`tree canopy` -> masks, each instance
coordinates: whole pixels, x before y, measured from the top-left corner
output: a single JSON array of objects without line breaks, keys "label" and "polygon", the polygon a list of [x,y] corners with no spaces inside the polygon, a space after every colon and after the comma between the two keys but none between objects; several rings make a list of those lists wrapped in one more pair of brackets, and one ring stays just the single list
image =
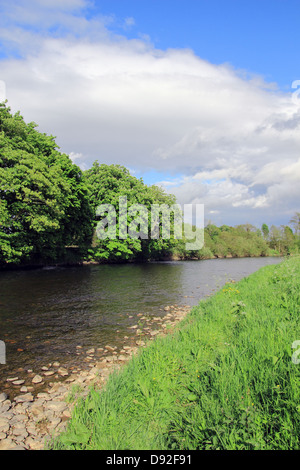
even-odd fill
[{"label": "tree canopy", "polygon": [[0,234],[1,238],[0,253],[0,263],[17,263],[34,259],[49,260],[60,259],[65,255],[67,245],[76,245],[82,248],[91,236],[91,209],[89,204],[87,188],[83,180],[82,170],[73,164],[68,156],[59,152],[53,136],[48,136],[37,131],[35,123],[26,124],[22,116],[18,113],[13,115],[3,102],[0,107]]},{"label": "tree canopy", "polygon": [[[118,165],[110,165],[100,164],[96,160],[90,169],[84,172],[89,190],[90,203],[93,209],[95,215],[94,222],[94,231],[97,225],[96,216],[96,210],[99,205],[109,204],[114,206],[116,210],[116,238],[112,239],[97,239],[95,231],[93,245],[90,250],[90,254],[91,258],[101,261],[106,259],[115,260],[125,260],[154,258],[163,254],[170,254],[172,245],[172,240],[153,239],[149,236],[151,229],[151,208],[152,204],[160,204],[173,205],[175,202],[175,197],[167,194],[160,188],[156,186],[148,186],[144,184],[143,180],[135,177],[130,174],[129,170],[122,166]],[[131,208],[134,204],[138,210],[138,205],[144,206],[134,213],[126,212],[126,228],[127,232],[132,226],[135,219],[140,220],[140,224],[136,224],[137,235],[142,230],[141,225],[144,227],[143,233],[144,237],[134,237],[135,225],[130,236],[120,237],[120,216],[119,209],[120,197],[126,198],[128,208]]]}]

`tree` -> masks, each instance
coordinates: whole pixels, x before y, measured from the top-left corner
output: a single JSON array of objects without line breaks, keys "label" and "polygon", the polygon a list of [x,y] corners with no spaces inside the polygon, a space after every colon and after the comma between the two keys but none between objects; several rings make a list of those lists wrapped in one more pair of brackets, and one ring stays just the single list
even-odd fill
[{"label": "tree", "polygon": [[267,240],[268,238],[269,233],[269,229],[268,225],[264,223],[263,225],[262,223],[262,228],[261,228],[263,235],[264,239]]},{"label": "tree", "polygon": [[282,225],[281,228],[282,250],[283,249],[285,253],[289,255],[289,254],[295,250],[296,244],[296,238],[292,230],[289,226]]},{"label": "tree", "polygon": [[[172,205],[175,201],[175,197],[168,195],[159,187],[145,185],[142,179],[136,179],[124,166],[100,164],[96,160],[90,169],[85,171],[85,177],[88,185],[90,202],[94,213],[93,225],[94,231],[93,245],[90,251],[91,258],[99,260],[125,260],[157,258],[171,253],[174,244],[172,240],[164,240],[160,237],[156,239],[150,237],[151,223],[151,205],[156,204]],[[97,206],[110,205],[114,207],[110,215],[106,213],[107,225],[114,220],[108,217],[115,217],[115,235],[113,239],[109,237],[98,240],[95,233],[98,222],[96,216]],[[119,211],[120,197],[126,197],[127,208],[126,234],[132,229],[130,236],[122,237],[120,233],[124,222]],[[142,205],[140,212],[134,215],[130,213],[130,208],[134,205]],[[135,222],[136,217],[140,219],[140,225],[143,225],[146,237],[139,236],[140,227]],[[146,215],[142,213],[145,208]]]},{"label": "tree", "polygon": [[300,235],[300,212],[296,212],[294,216],[291,218],[290,223],[294,226],[294,230],[297,237],[298,236]]},{"label": "tree", "polygon": [[73,164],[68,156],[59,152],[53,136],[48,136],[37,131],[35,123],[26,124],[19,112],[13,115],[3,102],[0,107],[0,263],[11,263],[30,262],[34,260],[58,260],[65,256],[68,245],[77,245],[80,251],[85,246],[92,234],[90,223],[91,212],[87,196],[87,188],[84,182],[80,168]]},{"label": "tree", "polygon": [[244,231],[248,233],[255,232],[257,231],[257,228],[253,225],[249,223],[245,223],[247,224],[242,224],[237,226],[236,228],[239,230]]},{"label": "tree", "polygon": [[269,237],[270,235],[270,246],[271,248],[276,250],[280,253],[281,253],[282,245],[282,236],[281,229],[277,227],[274,225],[271,226]]}]

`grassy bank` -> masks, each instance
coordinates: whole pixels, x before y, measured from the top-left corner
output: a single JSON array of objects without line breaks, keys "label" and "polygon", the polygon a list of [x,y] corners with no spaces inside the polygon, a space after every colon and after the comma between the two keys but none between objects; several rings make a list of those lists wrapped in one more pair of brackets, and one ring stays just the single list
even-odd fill
[{"label": "grassy bank", "polygon": [[299,312],[300,298],[300,258],[296,257],[287,260],[280,264],[265,267],[238,283],[226,284],[216,295],[202,302],[167,336],[158,338],[143,349],[119,372],[112,375],[101,393],[93,390],[85,401],[78,402],[67,430],[52,445],[52,449],[104,449],[109,450],[132,449],[166,450],[201,449],[299,449],[300,379],[300,364],[292,360],[292,343],[300,338]]}]

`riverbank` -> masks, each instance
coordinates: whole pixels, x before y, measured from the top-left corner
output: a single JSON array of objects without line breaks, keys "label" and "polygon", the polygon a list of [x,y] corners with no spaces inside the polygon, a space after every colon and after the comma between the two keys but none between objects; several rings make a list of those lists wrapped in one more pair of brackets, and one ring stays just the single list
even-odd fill
[{"label": "riverbank", "polygon": [[54,449],[148,449],[152,450],[215,449],[253,449],[276,450],[299,449],[299,392],[300,369],[292,346],[295,341],[300,340],[299,309],[300,265],[299,256],[275,265],[265,267],[237,283],[229,283],[215,295],[192,309],[174,330],[164,337],[158,337],[135,355],[124,367],[110,375],[101,393],[93,388],[85,400],[79,400],[74,409],[66,430],[50,446]]},{"label": "riverbank", "polygon": [[164,315],[150,318],[141,314],[137,315],[138,323],[129,328],[135,332],[135,337],[125,337],[122,349],[110,344],[103,348],[99,347],[84,349],[81,345],[77,345],[77,352],[81,360],[81,367],[67,369],[56,362],[43,366],[42,371],[38,374],[31,370],[27,370],[27,378],[7,377],[7,387],[0,391],[0,450],[24,450],[41,450],[45,448],[45,443],[65,429],[71,416],[74,404],[88,396],[91,388],[98,390],[103,387],[111,373],[118,370],[134,355],[156,337],[171,331],[177,323],[181,321],[190,309],[190,306],[182,306],[173,305],[164,307]]},{"label": "riverbank", "polygon": [[258,256],[257,255],[239,256],[234,256],[230,254],[224,255],[215,255],[198,257],[194,256],[181,256],[177,255],[165,256],[159,258],[144,260],[103,260],[99,261],[93,260],[80,260],[76,262],[60,262],[42,263],[14,264],[0,265],[0,272],[26,270],[30,271],[31,270],[43,269],[77,267],[87,266],[108,265],[140,264],[155,262],[186,261],[195,261],[219,259],[235,259],[258,258],[266,258],[281,257],[284,255],[271,250],[270,253]]}]

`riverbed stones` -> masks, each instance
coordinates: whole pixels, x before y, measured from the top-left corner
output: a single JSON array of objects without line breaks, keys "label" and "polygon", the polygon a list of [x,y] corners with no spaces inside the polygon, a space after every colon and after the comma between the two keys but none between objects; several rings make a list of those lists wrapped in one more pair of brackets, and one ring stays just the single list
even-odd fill
[{"label": "riverbed stones", "polygon": [[17,403],[32,402],[34,398],[32,394],[33,393],[25,393],[27,394],[16,396],[15,398],[15,402]]},{"label": "riverbed stones", "polygon": [[[22,381],[20,377],[10,377],[7,382],[7,388],[21,385],[20,390],[21,395],[16,396],[12,402],[5,392],[0,393],[0,450],[22,450],[26,449],[33,450],[41,450],[45,448],[45,443],[52,436],[64,430],[72,414],[72,408],[79,397],[85,398],[89,392],[91,386],[97,389],[101,389],[112,371],[120,367],[143,346],[148,344],[144,341],[154,340],[160,332],[165,334],[179,322],[189,310],[189,306],[179,307],[175,304],[161,310],[162,316],[148,317],[141,315],[139,325],[133,325],[132,330],[139,330],[139,339],[135,340],[131,337],[132,345],[123,344],[121,349],[111,345],[103,347],[93,347],[84,352],[81,345],[77,346],[78,353],[90,358],[84,367],[80,366],[73,370],[62,367],[58,361],[45,365],[41,369],[41,375],[33,373],[32,369],[28,370],[27,380],[32,380],[32,385],[21,383],[15,385],[11,382]],[[80,389],[75,398],[72,389],[73,385]],[[53,382],[47,382],[47,377],[53,376]],[[129,336],[124,336],[124,341],[130,340]],[[95,358],[100,354],[101,358]]]},{"label": "riverbed stones", "polygon": [[48,371],[45,371],[43,375],[47,377],[51,376],[55,374],[55,371],[51,370],[46,370]]},{"label": "riverbed stones", "polygon": [[69,375],[68,370],[66,368],[60,367],[57,372],[58,372],[58,374],[64,377]]},{"label": "riverbed stones", "polygon": [[12,384],[15,385],[21,385],[25,383],[25,380],[19,379],[21,380],[18,380],[12,381]]},{"label": "riverbed stones", "polygon": [[11,438],[5,438],[0,441],[0,450],[9,450],[16,446],[15,445],[15,444]]},{"label": "riverbed stones", "polygon": [[61,413],[67,409],[67,404],[61,401],[50,401],[47,406],[48,410],[52,411],[55,413]]},{"label": "riverbed stones", "polygon": [[6,399],[7,401],[7,394],[3,392],[4,393],[0,393],[0,404],[4,402]]},{"label": "riverbed stones", "polygon": [[1,417],[0,418],[0,432],[5,433],[8,431],[9,427],[9,420],[7,418]]},{"label": "riverbed stones", "polygon": [[32,380],[33,385],[34,384],[38,384],[42,382],[43,380],[43,378],[39,375],[38,374],[34,376]]}]

